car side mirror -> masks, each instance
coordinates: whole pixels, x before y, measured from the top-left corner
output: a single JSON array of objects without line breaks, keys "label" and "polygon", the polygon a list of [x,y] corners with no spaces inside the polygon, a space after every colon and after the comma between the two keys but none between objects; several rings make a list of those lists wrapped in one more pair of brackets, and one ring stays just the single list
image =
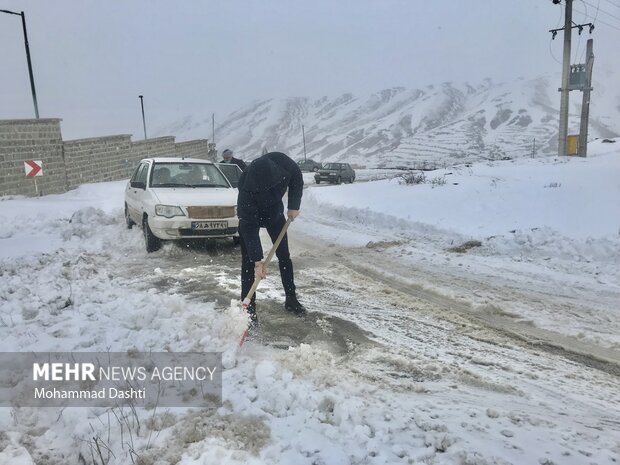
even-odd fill
[{"label": "car side mirror", "polygon": [[140,189],[144,189],[146,188],[146,184],[144,182],[136,181],[132,181],[131,183],[131,187],[134,188]]}]

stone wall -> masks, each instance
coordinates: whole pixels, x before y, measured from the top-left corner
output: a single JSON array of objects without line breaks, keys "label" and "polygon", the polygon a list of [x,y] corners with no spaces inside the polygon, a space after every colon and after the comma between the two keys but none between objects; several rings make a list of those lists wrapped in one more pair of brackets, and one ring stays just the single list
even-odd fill
[{"label": "stone wall", "polygon": [[133,142],[131,152],[127,166],[129,170],[125,177],[125,178],[129,178],[140,160],[145,158],[160,157],[176,157],[175,141],[175,137],[169,136]]},{"label": "stone wall", "polygon": [[176,155],[177,157],[196,158],[214,161],[210,145],[206,139],[197,140],[184,142],[175,143]]},{"label": "stone wall", "polygon": [[131,135],[114,136],[67,141],[63,144],[68,183],[68,189],[73,188],[85,183],[117,180],[127,178],[132,151]]},{"label": "stone wall", "polygon": [[[0,195],[26,195],[30,196],[66,192],[66,179],[65,166],[63,158],[63,145],[60,127],[60,119],[39,119],[37,120],[0,120]],[[41,160],[43,164],[43,176],[26,178],[24,164],[25,160]]]},{"label": "stone wall", "polygon": [[[63,141],[60,126],[60,119],[39,119],[37,120],[0,120],[0,196],[11,195],[43,195],[53,193],[61,193],[85,183],[120,180],[129,178],[140,160],[151,157],[188,157],[215,160],[215,146],[204,139],[176,143],[173,136],[162,137],[132,142],[130,135],[118,135],[67,141]],[[24,160],[41,160],[43,164],[43,176],[32,178],[25,177]]]},{"label": "stone wall", "polygon": [[132,153],[133,158],[138,161],[144,158],[161,157],[176,157],[175,138],[171,136],[168,137],[161,137],[133,142]]}]

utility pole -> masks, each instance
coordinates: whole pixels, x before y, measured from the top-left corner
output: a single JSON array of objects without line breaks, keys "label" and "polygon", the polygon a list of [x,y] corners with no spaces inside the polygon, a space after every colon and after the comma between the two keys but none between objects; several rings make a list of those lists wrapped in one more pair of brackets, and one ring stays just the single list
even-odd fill
[{"label": "utility pole", "polygon": [[139,98],[141,103],[141,107],[143,123],[144,135],[144,139],[147,140],[147,136],[145,120],[145,115],[143,101],[143,95],[139,95]]},{"label": "utility pole", "polygon": [[215,144],[215,124],[214,113],[212,113],[212,143]]},{"label": "utility pole", "polygon": [[532,154],[531,158],[534,158],[536,154],[536,140],[534,137],[533,141],[532,150]]},{"label": "utility pole", "polygon": [[38,105],[35,86],[32,67],[29,46],[25,17],[25,13],[22,11],[19,13],[7,10],[0,10],[1,12],[13,15],[21,16],[24,38],[27,61],[28,66],[31,89],[35,112],[36,119],[39,119],[39,114]]},{"label": "utility pole", "polygon": [[304,162],[305,162],[307,157],[306,156],[306,151],[305,136],[305,132],[304,125],[302,125],[302,134],[303,140],[304,158]]},{"label": "utility pole", "polygon": [[[583,31],[584,27],[588,26],[591,35],[595,27],[593,23],[575,24],[572,20],[572,10],[573,0],[565,0],[565,19],[564,28],[550,30],[553,40],[561,29],[564,34],[564,41],[562,71],[562,86],[558,89],[561,93],[559,129],[558,155],[567,155],[569,104],[569,94],[571,90],[579,90],[584,92],[582,110],[582,115],[579,139],[579,144],[583,143],[583,147],[577,151],[581,154],[581,149],[588,151],[585,147],[587,140],[587,131],[591,77],[593,57],[592,50],[592,41],[588,40],[588,65],[578,64],[571,66],[570,62],[572,29],[577,28],[580,35]],[[552,0],[553,4],[560,4],[562,0]]]},{"label": "utility pole", "polygon": [[581,116],[578,149],[578,155],[582,157],[587,156],[587,142],[589,119],[589,115],[590,93],[592,89],[591,85],[594,56],[593,51],[593,39],[589,39],[587,42],[586,61],[586,76],[585,85],[583,90]]},{"label": "utility pole", "polygon": [[567,145],[568,127],[569,99],[569,80],[570,66],[571,46],[572,24],[572,10],[573,0],[565,0],[565,19],[563,32],[564,38],[563,56],[561,94],[560,110],[559,129],[559,140],[558,153],[562,156],[567,154],[566,145]]},{"label": "utility pole", "polygon": [[24,36],[28,67],[30,80],[32,96],[35,110],[36,119],[39,119],[39,114],[38,105],[34,80],[32,67],[28,39],[25,18],[25,14],[22,10],[21,15]]}]

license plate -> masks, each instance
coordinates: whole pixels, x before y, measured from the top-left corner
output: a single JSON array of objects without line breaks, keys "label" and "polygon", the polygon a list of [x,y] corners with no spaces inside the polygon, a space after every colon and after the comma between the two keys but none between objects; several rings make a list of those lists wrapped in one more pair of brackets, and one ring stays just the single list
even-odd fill
[{"label": "license plate", "polygon": [[191,222],[191,230],[213,230],[228,229],[228,222],[224,221],[204,221],[200,222]]}]

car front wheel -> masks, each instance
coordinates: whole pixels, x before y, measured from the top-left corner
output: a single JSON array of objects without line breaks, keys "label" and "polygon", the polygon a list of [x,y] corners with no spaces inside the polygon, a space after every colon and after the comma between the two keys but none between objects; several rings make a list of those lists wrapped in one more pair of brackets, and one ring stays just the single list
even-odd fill
[{"label": "car front wheel", "polygon": [[316,184],[320,184],[320,179],[315,179]]},{"label": "car front wheel", "polygon": [[342,182],[342,178],[339,176],[337,179],[337,184],[341,184]]},{"label": "car front wheel", "polygon": [[145,241],[146,251],[149,253],[157,251],[161,248],[161,240],[154,235],[151,230],[148,223],[148,217],[145,216],[143,220],[143,230]]},{"label": "car front wheel", "polygon": [[127,205],[125,203],[125,220],[127,229],[132,229],[133,225],[135,224],[133,220],[130,218]]}]

